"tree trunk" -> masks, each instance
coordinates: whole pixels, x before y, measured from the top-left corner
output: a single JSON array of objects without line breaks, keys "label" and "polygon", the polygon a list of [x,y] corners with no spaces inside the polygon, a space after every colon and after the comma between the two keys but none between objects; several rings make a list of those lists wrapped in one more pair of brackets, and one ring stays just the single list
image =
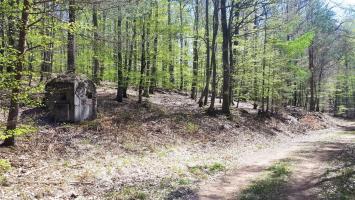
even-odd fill
[{"label": "tree trunk", "polygon": [[126,72],[123,80],[124,84],[123,92],[123,96],[124,98],[128,98],[127,92],[128,84],[128,79],[129,73],[127,73],[128,69],[129,55],[129,42],[130,44],[129,37],[129,30],[128,32],[129,27],[129,23],[128,18],[126,18],[125,29],[125,40],[126,38],[125,45],[125,57],[124,62],[123,71]]},{"label": "tree trunk", "polygon": [[122,102],[123,100],[124,83],[123,78],[123,68],[122,49],[122,23],[121,10],[119,10],[119,14],[117,22],[117,41],[116,45],[117,45],[116,49],[117,63],[117,92],[116,99],[118,102]]},{"label": "tree trunk", "polygon": [[75,65],[75,36],[74,32],[76,16],[75,11],[76,13],[76,5],[75,0],[69,0],[69,23],[68,38],[67,57],[67,72],[70,73],[75,73],[76,68]]},{"label": "tree trunk", "polygon": [[216,53],[217,45],[216,43],[218,31],[219,21],[218,17],[219,11],[218,13],[219,7],[219,0],[214,0],[214,5],[213,24],[213,30],[212,45],[211,43],[212,49],[211,61],[212,71],[212,93],[210,106],[208,110],[209,113],[213,113],[215,110],[214,106],[216,97],[217,79],[217,72],[216,57]]},{"label": "tree trunk", "polygon": [[150,27],[151,13],[150,13],[147,21],[146,36],[146,67],[144,81],[144,91],[143,96],[149,98],[149,94],[150,78],[150,62],[151,64],[150,57]]},{"label": "tree trunk", "polygon": [[93,80],[95,84],[99,84],[100,83],[99,76],[100,63],[99,62],[99,54],[98,43],[99,39],[98,30],[98,21],[97,6],[95,2],[93,5],[93,16],[92,20],[94,29],[93,46],[93,53],[94,51],[93,60]]},{"label": "tree trunk", "polygon": [[125,82],[124,94],[128,97],[127,93],[128,87],[130,83],[130,78],[132,74],[132,65],[133,61],[134,47],[136,40],[137,31],[136,30],[136,21],[134,18],[133,23],[133,30],[132,41],[130,43],[129,57],[128,62],[128,69],[127,76]]},{"label": "tree trunk", "polygon": [[153,64],[151,72],[151,77],[149,91],[150,94],[154,94],[154,91],[157,86],[157,67],[158,49],[158,27],[159,9],[159,5],[157,1],[155,3],[155,8],[154,27],[154,39],[153,44],[154,52],[152,60]]},{"label": "tree trunk", "polygon": [[313,112],[314,111],[315,111],[316,104],[315,99],[315,93],[316,85],[315,87],[314,63],[314,48],[312,43],[311,45],[308,49],[309,63],[309,68],[311,75],[309,80],[310,88],[310,92],[309,107],[309,111]]},{"label": "tree trunk", "polygon": [[143,17],[142,22],[143,26],[142,28],[142,32],[141,54],[141,68],[140,73],[139,90],[138,103],[142,103],[142,98],[144,87],[145,72],[146,62],[145,48],[146,36],[146,27],[145,20]]},{"label": "tree trunk", "polygon": [[263,11],[265,19],[264,24],[264,31],[263,50],[262,67],[262,96],[261,98],[262,102],[261,111],[264,112],[265,112],[265,87],[266,71],[266,53],[267,35],[267,13],[265,5],[263,5]]},{"label": "tree trunk", "polygon": [[[0,46],[0,55],[3,56],[4,56],[4,49],[6,45],[5,38],[5,15],[2,13],[0,13],[0,37],[1,41]],[[2,73],[4,69],[4,63],[0,62],[0,73]],[[0,5],[3,1],[4,0],[0,0]]]},{"label": "tree trunk", "polygon": [[183,30],[183,4],[182,6],[183,1],[181,0],[179,0],[179,8],[180,26],[180,85],[179,89],[182,90],[183,90],[184,86],[184,76],[183,67],[184,63],[183,59],[184,55],[184,47]]},{"label": "tree trunk", "polygon": [[17,53],[16,68],[11,72],[14,72],[15,79],[16,83],[12,90],[8,116],[7,120],[6,133],[8,136],[4,141],[2,145],[5,146],[11,146],[15,145],[15,139],[13,133],[17,127],[18,122],[19,108],[18,95],[22,94],[20,90],[21,86],[22,73],[23,69],[25,60],[26,46],[27,31],[31,2],[28,0],[24,0],[23,3],[20,26],[18,44],[17,49]]},{"label": "tree trunk", "polygon": [[223,35],[222,52],[223,72],[223,91],[222,98],[223,96],[222,108],[222,112],[227,115],[230,115],[230,102],[229,104],[230,96],[230,74],[229,53],[229,38],[230,33],[229,28],[227,23],[226,2],[226,0],[221,0],[221,22]]},{"label": "tree trunk", "polygon": [[253,85],[253,96],[252,98],[254,102],[253,104],[253,108],[256,109],[258,108],[258,103],[257,105],[258,99],[258,88],[257,73],[258,73],[256,60],[257,56],[257,31],[256,33],[257,25],[257,19],[258,21],[257,14],[257,3],[255,3],[254,9],[255,7],[254,25],[254,29],[255,33],[253,35],[253,45],[254,57],[255,61],[254,62]]},{"label": "tree trunk", "polygon": [[[235,73],[234,60],[233,43],[233,39],[232,24],[234,22],[235,12],[234,14],[235,3],[236,2],[232,1],[230,11],[228,24],[229,30],[229,43],[228,41],[229,47],[229,53],[230,71],[230,77],[229,96],[229,103],[230,105],[234,105],[234,93],[233,91],[235,82],[234,77]],[[237,13],[236,13],[237,15],[239,14]]]},{"label": "tree trunk", "polygon": [[193,75],[192,82],[191,97],[192,99],[196,99],[197,93],[198,72],[198,41],[199,37],[198,33],[199,21],[199,0],[195,0],[195,13],[194,28],[194,32],[193,51]]},{"label": "tree trunk", "polygon": [[[105,67],[104,63],[101,63],[100,67],[100,71],[99,69],[100,73],[99,80],[102,81],[104,80],[105,71]],[[106,14],[107,13],[103,12],[103,37],[107,36],[106,35]],[[106,41],[105,43],[106,38],[104,38],[104,40],[102,42],[102,46],[105,47],[106,45]]]},{"label": "tree trunk", "polygon": [[172,32],[171,15],[172,15],[171,10],[171,0],[168,0],[168,18],[169,36],[169,44],[168,48],[169,54],[169,66],[170,82],[172,86],[175,84],[174,70],[174,66],[172,57],[174,57],[173,54],[173,49],[172,36]]},{"label": "tree trunk", "polygon": [[205,33],[206,51],[206,81],[205,86],[198,103],[201,108],[203,105],[207,105],[209,89],[210,80],[211,76],[211,71],[212,71],[210,67],[210,48],[209,29],[209,0],[206,0],[205,17]]}]

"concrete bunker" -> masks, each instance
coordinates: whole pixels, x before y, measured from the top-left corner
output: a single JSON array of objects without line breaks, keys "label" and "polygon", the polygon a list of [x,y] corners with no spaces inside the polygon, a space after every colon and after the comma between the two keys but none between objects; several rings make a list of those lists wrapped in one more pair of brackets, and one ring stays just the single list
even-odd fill
[{"label": "concrete bunker", "polygon": [[96,118],[97,108],[96,87],[93,81],[87,79],[76,75],[72,73],[68,74],[64,74],[52,79],[47,83],[45,88],[46,94],[45,102],[48,109],[50,117],[52,117],[54,121],[59,122],[79,122],[88,120],[92,120]]}]

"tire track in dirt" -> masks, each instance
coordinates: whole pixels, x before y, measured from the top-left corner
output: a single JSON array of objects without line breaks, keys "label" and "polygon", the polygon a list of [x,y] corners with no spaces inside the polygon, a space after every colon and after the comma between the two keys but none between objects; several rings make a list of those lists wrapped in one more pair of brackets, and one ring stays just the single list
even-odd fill
[{"label": "tire track in dirt", "polygon": [[317,192],[312,186],[316,185],[317,178],[325,169],[325,162],[340,151],[343,143],[350,142],[355,142],[355,135],[350,135],[340,134],[346,131],[352,130],[353,127],[348,123],[340,128],[328,129],[317,132],[299,140],[288,143],[280,144],[279,146],[247,154],[241,160],[240,166],[214,181],[201,185],[198,193],[199,199],[204,200],[227,199],[235,199],[237,195],[249,186],[263,174],[267,168],[277,161],[286,159],[294,161],[293,174],[290,178],[290,183],[285,194],[285,199],[297,200],[300,199],[312,199]]}]

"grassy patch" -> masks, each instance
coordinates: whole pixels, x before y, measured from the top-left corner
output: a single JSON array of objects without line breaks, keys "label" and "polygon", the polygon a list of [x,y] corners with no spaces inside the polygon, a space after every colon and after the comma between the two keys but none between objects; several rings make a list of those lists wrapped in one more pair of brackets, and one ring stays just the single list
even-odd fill
[{"label": "grassy patch", "polygon": [[213,163],[212,165],[208,166],[207,166],[209,171],[213,173],[214,173],[218,172],[223,171],[225,170],[225,166],[223,164],[219,163]]},{"label": "grassy patch", "polygon": [[105,198],[111,200],[143,200],[148,199],[148,195],[144,192],[135,187],[126,187],[118,191],[110,192],[105,195]]},{"label": "grassy patch", "polygon": [[219,163],[214,163],[210,165],[206,165],[200,166],[201,165],[190,167],[189,168],[189,172],[194,175],[198,177],[199,178],[206,179],[208,175],[212,175],[219,172],[224,171],[226,168],[223,164]]},{"label": "grassy patch", "polygon": [[235,199],[242,200],[274,200],[281,199],[281,193],[291,173],[290,166],[288,162],[280,162],[273,165],[267,170],[269,172],[261,179],[256,181],[250,186],[242,192],[240,196]]}]

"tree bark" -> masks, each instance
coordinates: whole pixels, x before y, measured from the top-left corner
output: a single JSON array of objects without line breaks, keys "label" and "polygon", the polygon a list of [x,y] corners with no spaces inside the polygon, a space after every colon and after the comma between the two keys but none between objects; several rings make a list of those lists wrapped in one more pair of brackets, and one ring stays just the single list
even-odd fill
[{"label": "tree bark", "polygon": [[184,46],[183,29],[183,0],[179,0],[179,9],[180,27],[180,61],[180,84],[179,89],[182,90],[183,90],[184,86],[184,74],[183,69],[184,63],[183,59],[184,55]]},{"label": "tree bark", "polygon": [[171,58],[175,57],[173,55],[173,50],[172,33],[171,14],[171,0],[168,0],[168,18],[169,36],[169,44],[168,48],[169,54],[169,67],[170,81],[171,85],[174,85],[175,83],[174,70],[174,66],[173,59]]},{"label": "tree bark", "polygon": [[230,33],[229,28],[227,23],[226,2],[226,0],[221,0],[221,22],[223,35],[222,50],[223,73],[223,91],[222,98],[223,96],[222,108],[222,112],[227,115],[230,115],[230,101],[229,103],[230,97],[230,73],[229,52],[229,38]]},{"label": "tree bark", "polygon": [[117,41],[116,45],[117,45],[116,49],[117,63],[117,92],[116,99],[118,102],[122,102],[123,100],[124,85],[123,76],[123,67],[122,48],[122,23],[121,10],[119,10],[119,14],[117,22]]},{"label": "tree bark", "polygon": [[[0,13],[0,37],[1,41],[0,46],[0,55],[3,56],[4,56],[4,49],[6,45],[5,38],[5,15],[2,13]],[[0,61],[0,73],[2,73],[4,69],[4,63],[1,63]],[[0,0],[0,5],[3,1],[4,0]]]},{"label": "tree bark", "polygon": [[198,72],[198,58],[199,60],[198,51],[198,41],[199,33],[198,35],[199,19],[199,0],[195,0],[195,13],[194,28],[194,32],[193,51],[193,75],[192,82],[191,97],[192,99],[196,99],[197,93]]},{"label": "tree bark", "polygon": [[309,80],[310,88],[310,92],[309,107],[309,111],[313,112],[314,111],[315,111],[316,104],[315,99],[315,88],[316,90],[315,81],[315,74],[314,69],[315,71],[314,64],[314,51],[313,42],[310,47],[308,49],[309,64],[309,68],[311,75]]},{"label": "tree bark", "polygon": [[69,23],[68,38],[67,57],[67,72],[70,73],[75,73],[76,68],[75,65],[75,36],[74,32],[76,17],[76,4],[75,0],[69,0]]},{"label": "tree bark", "polygon": [[[100,70],[99,80],[102,81],[104,80],[105,71],[105,67],[104,63],[101,63],[100,68],[99,72]],[[103,37],[107,36],[106,35],[106,19],[107,17],[105,12],[103,12]],[[101,44],[104,48],[106,46],[105,37]]]},{"label": "tree bark", "polygon": [[128,97],[127,93],[128,87],[130,83],[130,78],[132,74],[132,67],[133,59],[134,49],[136,41],[136,37],[137,33],[136,28],[136,21],[134,18],[133,23],[133,30],[132,41],[130,43],[129,57],[128,62],[128,69],[127,76],[125,82],[124,94]]},{"label": "tree bark", "polygon": [[144,87],[145,72],[146,62],[146,57],[145,52],[146,52],[145,48],[146,38],[146,24],[144,17],[142,20],[142,27],[143,25],[142,30],[141,53],[141,64],[140,75],[139,88],[138,103],[142,103],[142,98]]},{"label": "tree bark", "polygon": [[264,112],[265,112],[265,89],[266,69],[266,53],[267,35],[267,13],[265,5],[263,5],[263,11],[265,20],[264,23],[264,31],[263,50],[262,67],[262,96],[261,98],[262,102],[261,111]]},{"label": "tree bark", "polygon": [[205,86],[198,103],[199,103],[199,107],[202,107],[203,105],[207,105],[208,99],[209,87],[211,75],[212,71],[210,65],[210,48],[209,29],[209,0],[206,0],[205,15],[205,33],[206,51],[206,81]]},{"label": "tree bark", "polygon": [[151,64],[150,55],[150,29],[151,11],[150,13],[147,21],[146,36],[146,67],[144,81],[144,91],[143,96],[149,98],[149,94],[150,78],[150,62]]},{"label": "tree bark", "polygon": [[94,29],[93,46],[94,55],[93,56],[93,80],[95,84],[99,84],[100,83],[99,76],[100,63],[99,62],[99,52],[98,45],[99,47],[98,40],[99,42],[98,27],[98,21],[97,6],[95,2],[93,5],[93,16],[92,20]]},{"label": "tree bark", "polygon": [[127,92],[128,86],[129,73],[127,73],[128,69],[129,55],[129,42],[130,44],[129,37],[129,23],[128,18],[126,18],[125,29],[125,57],[124,62],[123,71],[126,72],[123,80],[123,98],[128,98]]},{"label": "tree bark", "polygon": [[214,105],[215,107],[215,102],[217,91],[217,72],[216,55],[217,43],[216,45],[218,31],[219,21],[218,17],[219,11],[218,13],[219,7],[219,0],[214,0],[214,5],[213,24],[213,30],[212,45],[211,43],[212,49],[211,61],[212,71],[212,81],[211,96],[211,102],[208,111],[210,113],[214,113],[215,110]]},{"label": "tree bark", "polygon": [[158,49],[158,27],[159,9],[159,5],[157,1],[155,3],[155,7],[154,26],[154,36],[153,47],[154,51],[153,55],[151,75],[149,91],[150,94],[154,94],[154,91],[157,86],[157,67]]},{"label": "tree bark", "polygon": [[23,3],[20,26],[18,43],[17,50],[17,55],[16,66],[14,70],[11,71],[15,73],[15,81],[16,83],[12,90],[8,116],[7,120],[6,133],[8,136],[4,141],[2,145],[5,146],[11,146],[15,145],[15,139],[13,131],[15,131],[17,127],[18,122],[19,108],[18,96],[21,92],[20,90],[21,86],[20,82],[22,78],[22,73],[24,65],[25,59],[26,47],[27,31],[29,18],[29,14],[31,6],[31,0],[24,0]]}]

